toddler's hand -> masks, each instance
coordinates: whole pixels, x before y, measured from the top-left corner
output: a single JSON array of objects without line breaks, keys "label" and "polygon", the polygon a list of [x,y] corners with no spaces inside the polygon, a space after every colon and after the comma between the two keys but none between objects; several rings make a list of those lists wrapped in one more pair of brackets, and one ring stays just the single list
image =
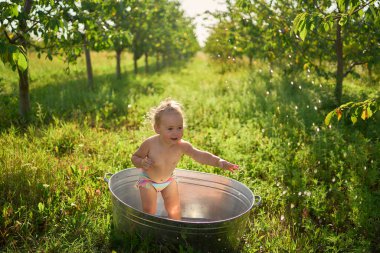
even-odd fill
[{"label": "toddler's hand", "polygon": [[235,164],[233,164],[227,161],[221,159],[220,161],[219,159],[219,166],[223,169],[231,171],[229,172],[234,172],[239,169],[239,166]]},{"label": "toddler's hand", "polygon": [[144,157],[146,158],[142,159],[142,168],[145,170],[149,170],[147,169],[151,168],[154,163],[153,160],[148,157]]}]

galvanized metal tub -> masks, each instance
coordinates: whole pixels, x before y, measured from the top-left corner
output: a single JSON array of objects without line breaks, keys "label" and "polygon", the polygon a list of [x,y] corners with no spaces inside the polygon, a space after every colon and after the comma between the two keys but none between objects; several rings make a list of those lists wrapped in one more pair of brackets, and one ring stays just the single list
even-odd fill
[{"label": "galvanized metal tub", "polygon": [[104,179],[108,184],[112,197],[114,230],[120,236],[126,234],[137,235],[141,238],[158,241],[165,244],[182,245],[187,248],[191,248],[196,251],[207,252],[226,252],[237,251],[246,227],[250,210],[261,203],[260,196],[254,196],[251,190],[243,184],[233,179],[213,174],[180,169],[174,170],[178,183],[181,202],[181,214],[182,218],[180,221],[169,219],[165,210],[161,194],[158,195],[158,210],[156,215],[145,214],[142,210],[139,191],[135,186],[141,172],[140,169],[132,168],[123,170],[115,174],[108,174]]}]

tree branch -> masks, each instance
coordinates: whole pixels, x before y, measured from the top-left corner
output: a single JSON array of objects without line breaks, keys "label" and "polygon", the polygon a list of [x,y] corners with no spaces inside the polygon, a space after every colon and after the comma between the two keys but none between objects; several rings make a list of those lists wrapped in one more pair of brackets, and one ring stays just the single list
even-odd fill
[{"label": "tree branch", "polygon": [[[16,35],[12,38],[11,39],[5,29],[4,32],[4,33],[10,44],[18,44],[16,43],[19,39],[23,39],[23,38],[20,34],[16,33],[15,33]],[[35,27],[38,23],[37,20],[31,27],[23,31],[23,33],[27,33]]]},{"label": "tree branch", "polygon": [[[376,1],[374,0],[372,0],[362,5],[357,7],[357,9],[353,11],[350,15],[352,15],[358,12],[367,6],[370,5]],[[339,13],[332,19],[337,20],[339,20],[342,16],[341,14],[343,13]]]},{"label": "tree branch", "polygon": [[325,16],[326,14],[320,7],[318,4],[318,1],[314,1],[314,6],[317,8],[319,12]]},{"label": "tree branch", "polygon": [[352,62],[348,68],[348,70],[342,75],[345,77],[350,73],[352,72],[355,66],[362,65],[368,62]]},{"label": "tree branch", "polygon": [[6,37],[10,43],[11,44],[15,44],[16,40],[20,37],[18,35],[16,36],[12,39],[11,39],[5,29],[4,32],[4,33]]},{"label": "tree branch", "polygon": [[356,13],[367,6],[375,2],[375,0],[372,0],[366,3],[361,6],[359,6],[359,8],[352,13],[352,14]]}]

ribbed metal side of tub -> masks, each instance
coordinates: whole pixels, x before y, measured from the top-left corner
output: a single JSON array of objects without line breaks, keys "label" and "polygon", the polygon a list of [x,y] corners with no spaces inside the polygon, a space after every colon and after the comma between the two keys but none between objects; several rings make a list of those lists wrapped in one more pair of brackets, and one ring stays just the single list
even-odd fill
[{"label": "ribbed metal side of tub", "polygon": [[248,220],[249,212],[255,204],[254,194],[244,185],[234,180],[217,175],[185,170],[176,170],[181,202],[182,220],[178,221],[168,219],[163,206],[162,198],[158,197],[158,211],[157,216],[146,214],[141,211],[141,204],[139,192],[135,187],[140,171],[136,169],[127,169],[114,174],[109,181],[109,187],[112,194],[113,214],[115,232],[121,235],[126,234],[138,235],[142,238],[148,238],[165,243],[180,244],[202,252],[229,252],[237,251]]}]

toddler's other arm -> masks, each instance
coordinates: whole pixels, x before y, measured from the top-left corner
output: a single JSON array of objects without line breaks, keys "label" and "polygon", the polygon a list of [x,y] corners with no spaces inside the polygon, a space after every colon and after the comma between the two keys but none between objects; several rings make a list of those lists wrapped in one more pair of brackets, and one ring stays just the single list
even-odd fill
[{"label": "toddler's other arm", "polygon": [[134,165],[138,168],[141,168],[146,170],[150,168],[153,164],[154,163],[153,160],[148,157],[149,147],[149,141],[147,140],[145,141],[144,141],[138,149],[132,156],[131,160]]}]

